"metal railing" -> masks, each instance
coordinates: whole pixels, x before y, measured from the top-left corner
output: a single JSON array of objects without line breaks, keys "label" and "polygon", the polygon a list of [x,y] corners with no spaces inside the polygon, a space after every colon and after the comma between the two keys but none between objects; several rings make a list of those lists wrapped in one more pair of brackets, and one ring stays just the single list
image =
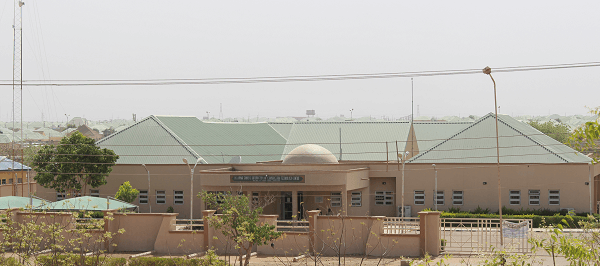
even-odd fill
[{"label": "metal railing", "polygon": [[385,234],[420,234],[420,218],[416,217],[386,217],[383,223],[383,229]]},{"label": "metal railing", "polygon": [[[440,218],[440,235],[442,239],[441,247],[441,251],[445,253],[462,254],[475,254],[489,252],[501,249],[500,220],[492,218]],[[504,251],[514,253],[527,253],[531,252],[531,245],[528,240],[531,237],[532,219],[504,219],[505,225],[503,228],[504,234]]]},{"label": "metal railing", "polygon": [[277,220],[276,227],[278,232],[308,232],[309,230],[309,222],[307,221],[284,220]]},{"label": "metal railing", "polygon": [[178,231],[184,231],[189,230],[187,231],[196,230],[204,230],[204,223],[203,219],[175,219],[174,229]]}]

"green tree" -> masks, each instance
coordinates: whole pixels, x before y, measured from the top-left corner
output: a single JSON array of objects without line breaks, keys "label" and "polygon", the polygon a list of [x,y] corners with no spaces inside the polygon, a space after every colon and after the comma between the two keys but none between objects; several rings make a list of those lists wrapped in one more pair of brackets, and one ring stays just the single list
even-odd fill
[{"label": "green tree", "polygon": [[95,188],[107,183],[106,178],[112,170],[112,168],[119,157],[111,150],[97,147],[94,140],[86,137],[79,132],[74,132],[73,134],[62,139],[59,145],[44,145],[33,158],[32,167],[37,173],[34,179],[37,183],[44,187],[66,192],[68,196],[72,196],[78,193],[84,196],[88,186]]},{"label": "green tree", "polygon": [[129,181],[125,181],[119,188],[116,194],[115,193],[115,198],[129,203],[133,202],[137,197],[139,193],[139,191],[131,186]]},{"label": "green tree", "polygon": [[597,107],[590,110],[590,114],[594,114],[598,117],[596,120],[591,122],[587,122],[574,130],[573,134],[570,136],[569,141],[570,146],[574,148],[583,153],[592,153],[592,158],[596,164],[600,158],[600,107]]},{"label": "green tree", "polygon": [[543,133],[562,143],[567,143],[570,135],[571,131],[569,126],[565,124],[560,122],[556,123],[550,121],[543,123],[538,122],[540,121],[529,121],[528,124]]},{"label": "green tree", "polygon": [[[238,249],[238,260],[240,266],[249,264],[250,255],[254,246],[266,245],[269,242],[280,237],[283,233],[275,231],[275,226],[264,224],[259,224],[259,216],[262,212],[264,206],[257,206],[257,204],[250,204],[248,196],[226,193],[211,193],[204,191],[199,194],[203,201],[207,204],[208,208],[212,208],[223,213],[219,216],[204,217],[205,221],[209,222],[211,226],[221,231],[224,236],[235,242]],[[271,200],[265,200],[265,206],[273,201]],[[242,259],[245,254],[245,260]]]}]

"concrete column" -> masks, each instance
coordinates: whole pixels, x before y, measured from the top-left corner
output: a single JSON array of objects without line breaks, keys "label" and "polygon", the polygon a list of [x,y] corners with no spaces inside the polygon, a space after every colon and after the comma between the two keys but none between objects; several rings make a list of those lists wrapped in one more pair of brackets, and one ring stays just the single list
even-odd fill
[{"label": "concrete column", "polygon": [[210,248],[214,246],[212,243],[214,234],[214,229],[210,226],[209,221],[209,217],[213,216],[216,211],[217,210],[203,210],[202,212],[204,231],[204,235],[203,233],[204,239],[204,251],[206,251],[210,249]]},{"label": "concrete column", "polygon": [[349,204],[347,198],[348,198],[346,186],[343,186],[341,193],[342,215],[349,215],[348,212],[348,206]]},{"label": "concrete column", "polygon": [[318,242],[317,241],[318,226],[317,225],[317,218],[319,214],[322,211],[318,210],[312,210],[307,212],[308,214],[307,220],[309,223],[309,252],[314,252],[314,250],[319,250],[319,247],[316,246]]},{"label": "concrete column", "polygon": [[292,193],[292,220],[298,220],[298,195],[297,190],[293,190]]},{"label": "concrete column", "polygon": [[420,245],[421,255],[428,254],[432,256],[438,256],[440,252],[441,241],[440,230],[440,212],[419,212],[418,214],[420,218]]},{"label": "concrete column", "polygon": [[[113,231],[112,230],[113,225],[113,221],[114,215],[113,217],[114,210],[105,210],[101,212],[103,212],[104,226],[104,231],[105,233]],[[110,253],[114,251],[116,247],[112,245],[111,246],[111,242],[116,242],[117,239],[108,239],[108,237],[105,241],[104,246],[108,253]],[[113,238],[118,238],[118,234],[113,234]],[[117,232],[112,232],[115,233]]]}]

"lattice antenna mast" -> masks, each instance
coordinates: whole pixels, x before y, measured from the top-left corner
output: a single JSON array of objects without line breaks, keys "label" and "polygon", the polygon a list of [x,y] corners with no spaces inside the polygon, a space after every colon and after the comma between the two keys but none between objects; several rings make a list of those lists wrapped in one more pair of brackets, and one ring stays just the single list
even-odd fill
[{"label": "lattice antenna mast", "polygon": [[[23,170],[23,131],[22,108],[22,7],[25,3],[19,0],[15,0],[14,5],[14,21],[13,25],[14,35],[13,58],[13,136],[12,147],[13,171],[18,170],[14,168],[18,160],[21,164],[21,174]],[[15,144],[16,140],[16,135],[17,121],[21,130],[17,131],[20,133],[18,148]],[[14,194],[16,191],[16,185],[14,185]],[[14,184],[19,183],[15,179]]]}]

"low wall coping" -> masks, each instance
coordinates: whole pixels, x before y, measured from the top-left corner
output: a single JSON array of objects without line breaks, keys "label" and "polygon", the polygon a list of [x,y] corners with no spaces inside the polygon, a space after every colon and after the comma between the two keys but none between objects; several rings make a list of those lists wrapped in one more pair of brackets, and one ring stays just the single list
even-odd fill
[{"label": "low wall coping", "polygon": [[204,233],[204,230],[169,230],[169,233],[174,233],[181,234],[179,233],[187,234],[191,234]]},{"label": "low wall coping", "polygon": [[132,216],[176,216],[179,214],[177,213],[123,213],[115,212],[117,213],[113,213],[113,215]]},{"label": "low wall coping", "polygon": [[25,214],[30,215],[28,214],[35,215],[50,215],[67,216],[72,216],[73,214],[74,213],[66,212],[31,212],[23,211],[14,212],[17,214]]},{"label": "low wall coping", "polygon": [[394,237],[420,237],[420,234],[395,234],[383,233],[385,234],[381,234],[381,236]]},{"label": "low wall coping", "polygon": [[[383,216],[343,216],[344,219],[372,219],[376,220],[377,219],[381,219],[383,220],[387,217]],[[322,218],[325,219],[333,219],[333,218],[337,219],[341,219],[343,217],[332,215],[320,215],[316,217],[320,219]]]},{"label": "low wall coping", "polygon": [[293,235],[291,236],[298,235],[308,235],[308,232],[283,232],[282,236],[287,235],[285,236],[289,235]]},{"label": "low wall coping", "polygon": [[259,217],[264,218],[276,218],[280,216],[278,215],[259,215]]}]

